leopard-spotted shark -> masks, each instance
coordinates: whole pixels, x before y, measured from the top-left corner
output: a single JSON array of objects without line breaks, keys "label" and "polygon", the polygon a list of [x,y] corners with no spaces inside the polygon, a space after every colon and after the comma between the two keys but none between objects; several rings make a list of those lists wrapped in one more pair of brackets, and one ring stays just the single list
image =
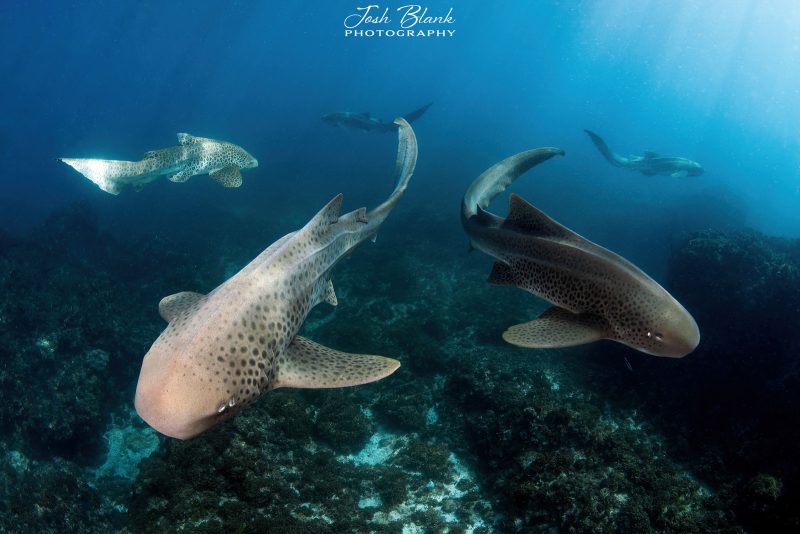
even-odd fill
[{"label": "leopard-spotted shark", "polygon": [[57,158],[61,161],[69,165],[93,182],[104,191],[117,195],[126,184],[138,191],[146,184],[166,175],[172,182],[184,182],[193,176],[207,174],[222,187],[239,187],[242,183],[241,170],[258,167],[257,159],[237,145],[222,141],[179,133],[177,146],[170,147],[146,152],[141,161],[124,161],[99,159]]},{"label": "leopard-spotted shark", "polygon": [[700,339],[699,327],[687,310],[662,287],[633,264],[614,253],[589,241],[557,222],[517,195],[511,194],[509,214],[505,220],[485,210],[491,201],[523,173],[557,155],[564,155],[564,151],[554,148],[539,148],[514,155],[490,167],[471,184],[462,200],[462,224],[474,247],[494,257],[496,261],[489,278],[489,283],[519,287],[554,304],[535,320],[513,326],[503,333],[503,339],[514,345],[531,348],[547,348],[575,346],[603,339],[616,341],[650,355],[681,358],[694,350]]},{"label": "leopard-spotted shark", "polygon": [[156,430],[168,436],[185,439],[198,435],[233,415],[266,392],[279,387],[306,388],[327,388],[358,385],[378,380],[393,373],[400,365],[396,360],[380,356],[347,353],[328,348],[297,335],[310,310],[323,300],[335,306],[338,302],[330,280],[331,269],[365,239],[374,239],[380,227],[405,191],[416,164],[417,146],[413,131],[406,121],[398,118],[399,144],[395,170],[396,186],[389,198],[370,212],[363,208],[341,215],[342,195],[337,195],[301,229],[288,234],[271,245],[234,276],[206,295],[186,291],[165,297],[159,305],[160,314],[169,323],[144,357],[135,396],[135,407],[140,416]]}]

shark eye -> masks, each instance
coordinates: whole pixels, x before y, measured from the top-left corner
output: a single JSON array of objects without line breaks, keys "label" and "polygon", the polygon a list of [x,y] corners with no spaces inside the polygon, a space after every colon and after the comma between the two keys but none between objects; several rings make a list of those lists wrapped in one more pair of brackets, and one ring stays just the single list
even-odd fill
[{"label": "shark eye", "polygon": [[650,338],[654,338],[655,340],[660,342],[663,341],[663,336],[664,335],[659,332],[654,332],[648,331],[647,333],[647,337]]},{"label": "shark eye", "polygon": [[221,414],[225,413],[228,409],[232,408],[236,403],[234,398],[232,398],[228,400],[223,402],[217,409],[217,414]]}]

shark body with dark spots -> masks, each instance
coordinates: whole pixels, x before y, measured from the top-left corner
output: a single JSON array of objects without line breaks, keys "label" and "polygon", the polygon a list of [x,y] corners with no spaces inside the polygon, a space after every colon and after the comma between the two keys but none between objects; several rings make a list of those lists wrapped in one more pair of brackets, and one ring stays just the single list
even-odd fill
[{"label": "shark body with dark spots", "polygon": [[473,247],[497,259],[489,278],[489,283],[519,287],[550,302],[553,306],[535,320],[510,327],[503,335],[504,340],[519,347],[548,348],[574,346],[605,339],[616,341],[651,355],[671,357],[682,357],[692,352],[699,342],[700,336],[696,322],[686,309],[663,288],[634,265],[616,254],[589,241],[555,221],[517,195],[511,194],[509,216],[504,219],[485,210],[493,198],[502,192],[522,174],[545,161],[564,152],[554,148],[541,148],[514,155],[490,167],[471,184],[462,200],[462,224]]},{"label": "shark body with dark spots", "polygon": [[643,156],[632,156],[624,157],[614,152],[600,136],[590,130],[584,130],[601,153],[612,165],[639,172],[647,176],[660,175],[666,175],[677,178],[689,176],[698,176],[704,172],[704,168],[699,163],[683,157],[667,156],[651,151],[645,151]]},{"label": "shark body with dark spots", "polygon": [[[365,131],[377,131],[385,133],[390,132],[397,131],[398,127],[395,122],[388,122],[372,116],[370,112],[332,112],[322,116],[322,120],[327,123],[339,127],[348,127]],[[429,103],[402,117],[410,124],[423,115],[433,103]]]},{"label": "shark body with dark spots", "polygon": [[381,225],[405,191],[416,164],[417,148],[413,131],[405,120],[398,119],[399,145],[395,174],[397,178],[396,187],[387,200],[368,213],[364,207],[340,216],[343,195],[336,196],[302,228],[283,237],[271,245],[234,276],[206,295],[184,292],[164,297],[158,311],[169,324],[144,357],[135,396],[135,409],[149,425],[167,436],[184,439],[198,435],[231,416],[269,390],[282,387],[309,388],[327,388],[358,385],[378,380],[391,374],[399,367],[399,361],[381,356],[344,353],[321,345],[297,335],[309,311],[322,300],[336,306],[337,301],[330,278],[331,270],[341,258],[366,239],[374,239]]},{"label": "shark body with dark spots", "polygon": [[254,168],[258,166],[257,160],[241,147],[232,143],[181,133],[177,134],[179,145],[146,152],[142,160],[134,161],[76,158],[57,158],[72,167],[94,183],[104,191],[117,195],[124,186],[130,186],[138,191],[146,184],[166,175],[171,182],[184,182],[193,176],[207,174],[219,185],[230,188],[239,187],[242,183],[241,170]]}]

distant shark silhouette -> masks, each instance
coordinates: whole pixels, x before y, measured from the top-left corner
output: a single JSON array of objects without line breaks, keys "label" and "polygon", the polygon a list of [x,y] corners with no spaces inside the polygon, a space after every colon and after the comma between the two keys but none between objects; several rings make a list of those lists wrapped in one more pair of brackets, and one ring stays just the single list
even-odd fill
[{"label": "distant shark silhouette", "polygon": [[[323,121],[338,127],[344,126],[365,131],[379,131],[384,133],[395,131],[399,128],[395,122],[386,122],[378,118],[373,117],[370,112],[353,113],[355,112],[332,112],[322,116]],[[409,123],[411,123],[423,115],[433,103],[429,103],[424,106],[402,117]]]},{"label": "distant shark silhouette", "polygon": [[125,161],[98,159],[56,158],[72,167],[105,191],[112,194],[119,194],[123,186],[131,186],[138,191],[146,184],[166,175],[172,182],[183,182],[196,175],[208,174],[215,182],[224,187],[239,187],[242,183],[241,170],[258,167],[258,161],[242,148],[231,143],[179,133],[177,137],[180,145],[146,152],[140,161]]},{"label": "distant shark silhouette", "polygon": [[624,157],[613,152],[607,144],[600,136],[589,130],[584,130],[601,153],[612,165],[636,171],[648,176],[657,175],[667,175],[674,177],[698,176],[705,171],[700,164],[687,158],[680,157],[664,156],[652,151],[645,151],[643,156],[634,156]]},{"label": "distant shark silhouette", "polygon": [[484,210],[492,199],[502,192],[519,176],[537,165],[564,152],[555,148],[540,148],[511,156],[488,169],[471,184],[462,200],[462,224],[473,246],[497,259],[489,277],[489,283],[520,287],[554,304],[534,321],[510,327],[502,336],[508,343],[528,348],[549,348],[579,345],[603,339],[614,340],[646,353],[657,356],[682,357],[694,350],[700,339],[699,330],[693,318],[666,290],[627,260],[583,238],[555,221],[517,195],[511,194],[509,215],[505,220]]},{"label": "distant shark silhouette", "polygon": [[326,388],[358,385],[378,380],[394,372],[400,365],[398,361],[380,356],[344,353],[318,344],[297,335],[309,311],[322,300],[336,306],[337,302],[329,274],[339,260],[364,240],[376,237],[379,228],[405,191],[416,164],[417,150],[415,134],[406,121],[398,118],[399,144],[395,173],[398,183],[389,198],[371,212],[363,208],[339,216],[343,195],[336,196],[302,228],[283,237],[271,245],[234,276],[206,295],[184,292],[165,297],[159,305],[160,314],[169,324],[144,357],[135,396],[135,409],[149,425],[167,436],[186,439],[201,433],[231,416],[264,393],[278,387]]}]

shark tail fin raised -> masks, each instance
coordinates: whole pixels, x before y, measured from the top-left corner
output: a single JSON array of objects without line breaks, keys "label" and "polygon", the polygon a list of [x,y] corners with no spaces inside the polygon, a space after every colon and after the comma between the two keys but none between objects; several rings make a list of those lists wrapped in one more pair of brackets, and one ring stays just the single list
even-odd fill
[{"label": "shark tail fin raised", "polygon": [[398,127],[398,148],[394,174],[395,188],[388,198],[381,204],[367,214],[365,218],[376,233],[379,227],[402,196],[414,172],[417,160],[418,150],[416,137],[414,131],[404,118],[397,118],[394,122]]},{"label": "shark tail fin raised", "polygon": [[621,166],[624,162],[623,158],[615,153],[601,137],[595,133],[589,130],[584,130],[601,153],[613,166]]},{"label": "shark tail fin raised", "polygon": [[423,106],[403,116],[404,119],[409,123],[411,123],[418,119],[426,112],[433,102],[429,102]]},{"label": "shark tail fin raised", "polygon": [[311,388],[331,388],[361,385],[379,380],[393,373],[401,364],[396,360],[380,356],[345,353],[324,346],[297,335],[286,350],[285,357],[279,364],[276,387]]},{"label": "shark tail fin raised", "polygon": [[134,162],[98,159],[70,158],[56,158],[70,166],[99,187],[104,191],[116,195],[121,191],[121,185],[118,180],[126,175],[121,171],[136,164]]}]

